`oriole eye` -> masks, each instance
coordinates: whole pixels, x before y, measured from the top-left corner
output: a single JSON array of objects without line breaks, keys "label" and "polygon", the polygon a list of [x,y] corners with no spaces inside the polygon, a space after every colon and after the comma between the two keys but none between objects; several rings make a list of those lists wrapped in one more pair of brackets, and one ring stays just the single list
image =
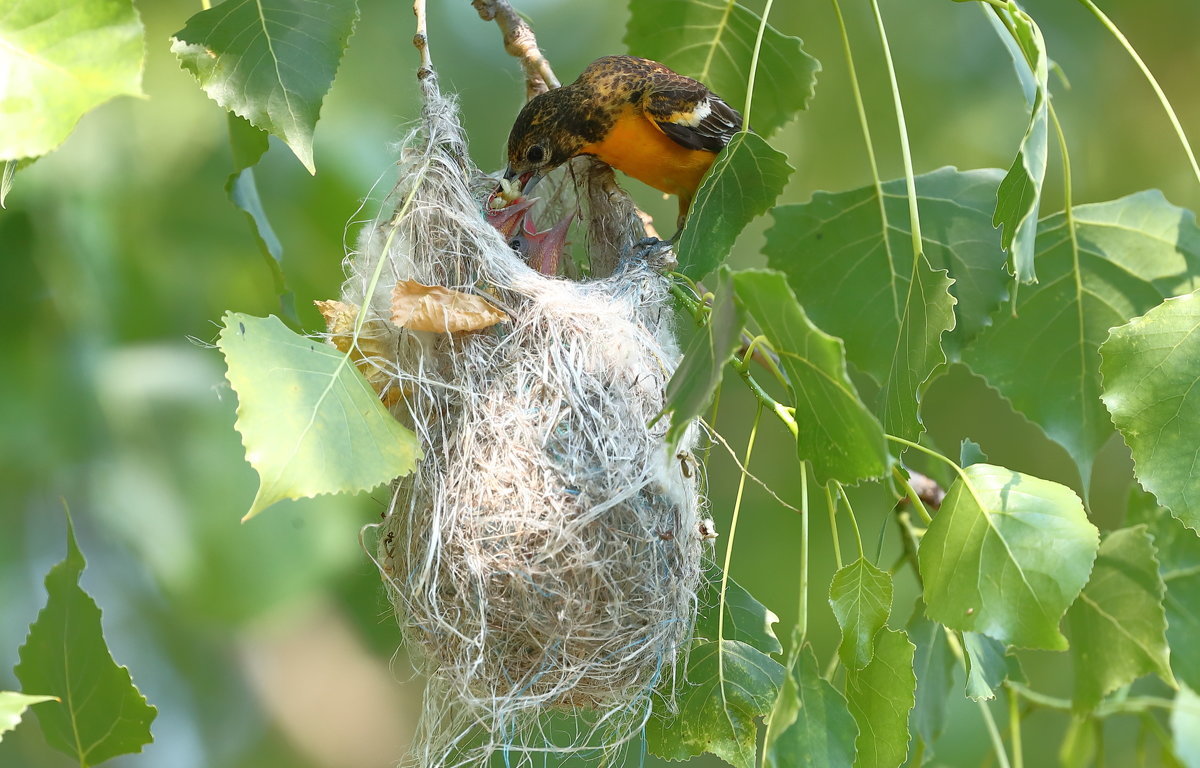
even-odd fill
[{"label": "oriole eye", "polygon": [[539,145],[533,145],[526,151],[526,158],[528,162],[536,164],[542,162],[544,158],[544,149]]}]

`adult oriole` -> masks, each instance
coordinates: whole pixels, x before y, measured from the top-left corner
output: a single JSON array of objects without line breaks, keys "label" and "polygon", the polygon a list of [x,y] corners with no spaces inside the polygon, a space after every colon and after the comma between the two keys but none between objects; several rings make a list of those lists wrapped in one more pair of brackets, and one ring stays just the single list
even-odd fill
[{"label": "adult oriole", "polygon": [[526,192],[538,178],[577,155],[590,155],[659,190],[679,197],[679,227],[683,225],[691,201],[717,154],[742,127],[742,116],[702,83],[679,74],[657,62],[631,56],[607,56],[592,62],[573,83],[541,94],[528,102],[518,115],[508,140],[508,167],[504,178],[519,181],[518,186]]}]

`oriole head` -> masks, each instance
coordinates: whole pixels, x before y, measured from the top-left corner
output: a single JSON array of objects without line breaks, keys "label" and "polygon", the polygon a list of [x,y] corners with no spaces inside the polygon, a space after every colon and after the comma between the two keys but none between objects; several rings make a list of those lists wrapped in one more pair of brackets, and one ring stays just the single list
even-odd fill
[{"label": "oriole head", "polygon": [[543,93],[528,102],[517,117],[508,140],[508,167],[504,177],[510,180],[519,179],[521,186],[527,190],[537,179],[580,153],[582,148],[600,138],[604,133],[603,113],[589,104],[589,99],[575,88],[568,86]]}]

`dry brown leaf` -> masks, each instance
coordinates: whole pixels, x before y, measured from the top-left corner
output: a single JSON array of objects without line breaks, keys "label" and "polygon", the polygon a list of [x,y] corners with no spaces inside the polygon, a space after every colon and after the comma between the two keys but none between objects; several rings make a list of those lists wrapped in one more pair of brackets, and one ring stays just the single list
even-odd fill
[{"label": "dry brown leaf", "polygon": [[485,299],[475,295],[453,290],[440,286],[428,286],[415,281],[407,280],[397,283],[393,292],[392,305],[392,321],[397,325],[411,330],[450,333],[479,330],[490,327],[507,319],[507,315]]},{"label": "dry brown leaf", "polygon": [[330,343],[340,351],[349,355],[385,405],[389,407],[400,401],[407,393],[383,370],[369,362],[368,358],[390,359],[386,328],[380,320],[366,321],[360,331],[357,348],[354,348],[354,327],[359,311],[359,306],[335,300],[321,301],[313,302],[325,319]]}]

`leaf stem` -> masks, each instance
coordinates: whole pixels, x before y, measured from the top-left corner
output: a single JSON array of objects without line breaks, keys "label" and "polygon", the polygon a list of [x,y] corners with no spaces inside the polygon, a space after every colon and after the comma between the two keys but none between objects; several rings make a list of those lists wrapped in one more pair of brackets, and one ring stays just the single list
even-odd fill
[{"label": "leaf stem", "polygon": [[831,493],[830,485],[826,484],[824,488],[830,524],[836,569],[841,570],[843,566],[836,515],[837,511],[837,501]]},{"label": "leaf stem", "polygon": [[1013,768],[1024,768],[1021,727],[1021,715],[1019,709],[1019,703],[1017,694],[1007,687],[1006,696],[1008,704],[1009,726],[1013,763]]},{"label": "leaf stem", "polygon": [[923,590],[923,579],[920,572],[918,553],[919,549],[919,538],[912,524],[910,514],[906,511],[901,511],[896,516],[897,522],[902,532],[902,546],[904,551],[901,560],[907,561],[912,568],[919,587]]},{"label": "leaf stem", "polygon": [[[1163,709],[1170,710],[1176,706],[1174,700],[1148,696],[1132,696],[1119,701],[1102,702],[1094,711],[1095,717],[1102,718],[1117,714],[1141,714],[1150,709]],[[1020,683],[1009,681],[1005,685],[1022,698],[1035,705],[1048,709],[1067,712],[1073,711],[1073,705],[1070,700],[1051,696],[1031,689]]]},{"label": "leaf stem", "polygon": [[809,509],[808,492],[807,461],[802,460],[800,468],[801,476],[801,542],[800,565],[800,596],[798,626],[799,639],[792,652],[796,654],[806,638],[808,614],[809,546]]},{"label": "leaf stem", "polygon": [[1139,68],[1153,89],[1163,109],[1167,115],[1183,147],[1195,176],[1200,182],[1200,166],[1185,133],[1171,104],[1153,74],[1129,41],[1115,24],[1090,0],[1080,0],[1123,47]]},{"label": "leaf stem", "polygon": [[736,370],[758,400],[760,406],[768,408],[788,429],[794,438],[798,438],[798,425],[792,413],[792,409],[780,403],[764,390],[750,372],[749,364],[735,359],[731,364]]},{"label": "leaf stem", "polygon": [[[719,381],[714,391],[712,407],[708,421],[710,428],[715,432],[718,413],[722,389],[722,382]],[[701,457],[701,464],[706,467],[715,441],[710,440],[703,450]],[[707,487],[707,477],[705,473],[705,483]]]},{"label": "leaf stem", "polygon": [[[750,355],[745,360],[733,359],[730,363],[750,389],[760,404],[772,412],[792,434],[795,439],[798,435],[798,425],[794,417],[794,409],[784,405],[773,398],[757,381],[750,372]],[[704,300],[693,295],[689,295],[678,283],[672,282],[669,291],[689,309],[698,325],[702,325],[706,322],[708,309]],[[767,367],[779,378],[783,376],[768,354],[756,359],[769,361]]]},{"label": "leaf stem", "polygon": [[1064,214],[1072,247],[1074,262],[1074,270],[1077,295],[1082,296],[1082,290],[1079,261],[1079,249],[1073,211],[1071,171],[1069,153],[1065,135],[1052,103],[1048,101],[1049,114],[1054,125],[1059,146],[1063,169],[1064,201]]},{"label": "leaf stem", "polygon": [[[718,610],[718,641],[724,640],[724,627],[726,595],[732,554],[748,469],[763,408],[761,403],[756,410],[755,416],[749,436],[733,510],[723,565]],[[718,645],[718,655],[722,651],[720,641]],[[719,661],[719,668],[723,668],[723,664]]]},{"label": "leaf stem", "polygon": [[954,469],[961,479],[962,478],[967,483],[967,479],[961,467],[951,459],[940,453],[927,447],[900,437],[889,434],[885,434],[885,438],[892,441],[920,451],[947,464]]},{"label": "leaf stem", "polygon": [[[1084,288],[1082,284],[1082,272],[1080,262],[1080,251],[1073,211],[1073,207],[1070,160],[1066,138],[1052,102],[1047,99],[1048,113],[1055,128],[1063,169],[1064,218],[1067,226],[1072,257],[1072,272],[1076,302],[1076,322],[1082,335],[1085,324],[1083,312],[1084,300]],[[1080,470],[1081,483],[1085,505],[1089,500],[1090,484]],[[1079,350],[1081,369],[1087,370],[1087,362],[1083,357],[1084,353],[1082,345]]]},{"label": "leaf stem", "polygon": [[[831,0],[843,44],[843,49],[861,130],[863,135],[867,156],[879,209],[881,224],[886,231],[888,223],[882,187],[882,181],[879,173],[867,116],[857,75],[847,30],[842,12],[838,0]],[[883,243],[891,273],[889,280],[894,306],[899,306],[900,301],[895,276],[894,262],[889,238],[884,237]]]},{"label": "leaf stem", "polygon": [[879,7],[878,0],[870,0],[880,37],[894,102],[903,160],[908,198],[914,264],[913,273],[917,271],[923,252],[922,241],[915,185],[915,180],[904,112],[893,61],[884,25]]},{"label": "leaf stem", "polygon": [[993,747],[1000,768],[1012,768],[1010,764],[998,729],[989,707],[986,701],[981,700],[977,702],[979,707]]},{"label": "leaf stem", "polygon": [[[1000,768],[1011,768],[1000,734],[989,707],[985,701],[979,699],[978,704]],[[948,628],[944,628],[947,645],[951,652],[962,665],[965,674],[968,670],[967,660],[958,634]]]},{"label": "leaf stem", "polygon": [[904,489],[911,503],[927,526],[932,522],[932,518],[926,509],[918,494],[913,488],[903,470],[897,464],[893,466],[893,473]]},{"label": "leaf stem", "polygon": [[851,503],[845,490],[841,483],[833,481],[846,504],[848,513],[850,517],[858,551],[859,559],[865,559],[864,549],[858,524]]},{"label": "leaf stem", "polygon": [[756,35],[748,77],[745,107],[743,111],[743,118],[742,131],[749,131],[752,99],[755,83],[762,42],[774,0],[766,0],[759,26]]}]

